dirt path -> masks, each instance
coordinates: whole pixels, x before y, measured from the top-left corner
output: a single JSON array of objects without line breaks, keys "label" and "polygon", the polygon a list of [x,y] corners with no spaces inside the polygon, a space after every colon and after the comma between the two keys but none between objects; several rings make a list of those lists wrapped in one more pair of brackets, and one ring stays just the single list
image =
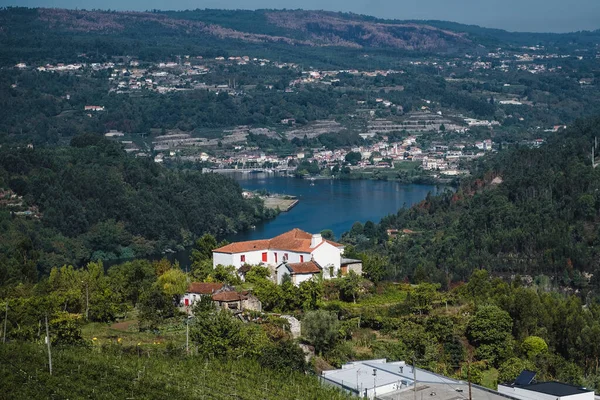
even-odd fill
[{"label": "dirt path", "polygon": [[137,324],[137,321],[133,320],[131,321],[124,321],[112,324],[109,328],[121,331],[127,331],[129,328],[130,327]]}]

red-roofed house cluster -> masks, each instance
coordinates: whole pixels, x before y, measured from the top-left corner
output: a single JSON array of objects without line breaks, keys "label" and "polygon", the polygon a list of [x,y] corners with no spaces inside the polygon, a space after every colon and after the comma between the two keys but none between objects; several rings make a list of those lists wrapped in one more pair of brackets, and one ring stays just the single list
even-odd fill
[{"label": "red-roofed house cluster", "polygon": [[286,274],[290,275],[293,283],[297,285],[321,273],[326,280],[335,277],[339,274],[344,275],[352,270],[358,274],[362,273],[362,261],[343,258],[344,245],[324,239],[320,234],[311,234],[296,228],[271,239],[257,240],[233,243],[213,250],[213,266],[222,265],[233,265],[239,272],[244,272],[248,265],[263,265],[269,267],[276,277],[276,281],[280,284]]},{"label": "red-roofed house cluster", "polygon": [[258,311],[262,311],[262,306],[260,300],[247,291],[238,292],[233,287],[220,283],[193,282],[189,284],[187,291],[181,299],[181,306],[191,306],[203,296],[210,296],[215,305],[222,309],[237,311],[247,310]]}]

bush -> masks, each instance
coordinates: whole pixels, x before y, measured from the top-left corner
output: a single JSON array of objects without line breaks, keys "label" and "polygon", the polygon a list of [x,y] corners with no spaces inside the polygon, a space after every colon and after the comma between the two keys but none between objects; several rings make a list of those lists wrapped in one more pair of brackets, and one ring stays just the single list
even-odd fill
[{"label": "bush", "polygon": [[287,340],[283,340],[272,345],[265,347],[258,359],[259,363],[264,367],[280,371],[285,369],[294,371],[305,372],[307,369],[304,353],[300,347],[295,342]]}]

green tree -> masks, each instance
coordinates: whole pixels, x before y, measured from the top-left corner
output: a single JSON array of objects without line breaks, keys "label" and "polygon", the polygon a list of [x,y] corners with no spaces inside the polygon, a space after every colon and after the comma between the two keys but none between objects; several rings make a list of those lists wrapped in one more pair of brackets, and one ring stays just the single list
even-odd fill
[{"label": "green tree", "polygon": [[79,314],[72,314],[65,312],[59,312],[53,316],[53,318],[49,321],[51,341],[53,345],[82,345],[84,342],[81,330],[82,322],[82,316]]},{"label": "green tree", "polygon": [[317,309],[323,298],[324,289],[322,280],[318,278],[313,278],[309,280],[302,282],[299,286],[297,292],[298,296],[298,300],[303,310],[312,310]]},{"label": "green tree", "polygon": [[512,384],[519,374],[524,370],[528,370],[535,371],[536,369],[535,365],[530,361],[514,357],[508,359],[500,365],[499,369],[498,383],[508,384]]},{"label": "green tree", "polygon": [[350,271],[347,275],[341,278],[337,279],[335,283],[339,290],[341,299],[345,301],[351,301],[355,303],[360,291],[361,277],[354,272],[355,271]]},{"label": "green tree", "polygon": [[385,277],[387,268],[389,264],[389,260],[387,257],[380,254],[363,254],[361,257],[363,264],[363,275],[368,279],[374,283],[378,283]]},{"label": "green tree", "polygon": [[277,371],[296,371],[305,372],[307,368],[303,351],[295,342],[288,340],[283,340],[271,345],[265,347],[262,351],[258,359],[259,362],[263,367],[270,368]]},{"label": "green tree", "polygon": [[217,265],[213,271],[210,276],[214,281],[221,282],[231,285],[237,285],[241,284],[241,280],[236,271],[234,266],[229,266]]},{"label": "green tree", "polygon": [[249,283],[256,283],[261,280],[268,279],[271,274],[268,267],[260,266],[252,266],[250,270],[246,273],[245,277],[245,281]]},{"label": "green tree", "polygon": [[263,309],[266,311],[281,310],[284,305],[284,298],[281,287],[275,283],[269,280],[261,280],[256,282],[254,286],[253,293],[262,303]]},{"label": "green tree", "polygon": [[540,337],[536,336],[529,336],[523,341],[521,345],[521,349],[530,360],[533,359],[540,354],[546,353],[548,350],[548,346],[544,339]]},{"label": "green tree", "polygon": [[157,284],[161,288],[162,292],[168,296],[175,299],[175,302],[178,303],[181,296],[186,292],[188,285],[188,279],[185,273],[179,269],[171,269],[168,270],[158,277]]},{"label": "green tree", "polygon": [[347,153],[345,157],[345,160],[346,162],[351,164],[352,165],[356,165],[361,161],[362,157],[361,153],[357,152],[352,152],[352,151],[348,153]]},{"label": "green tree", "polygon": [[434,300],[438,295],[437,291],[440,286],[439,284],[421,283],[414,289],[408,295],[405,302],[411,312],[421,314],[428,314],[432,309]]},{"label": "green tree", "polygon": [[481,360],[486,360],[493,365],[497,365],[509,356],[513,347],[511,331],[513,322],[509,314],[498,307],[489,305],[480,307],[475,314],[469,321],[467,327],[467,336],[469,340],[477,349],[476,356]]},{"label": "green tree", "polygon": [[330,229],[326,229],[321,231],[321,235],[323,238],[324,239],[328,240],[335,241],[335,236],[332,230]]},{"label": "green tree", "polygon": [[315,346],[315,350],[320,354],[332,348],[336,344],[339,339],[339,321],[335,313],[322,310],[308,311],[302,321],[302,329],[304,337]]},{"label": "green tree", "polygon": [[218,246],[215,237],[210,234],[206,233],[200,238],[196,242],[192,251],[191,260],[192,264],[205,260],[212,260],[212,251]]},{"label": "green tree", "polygon": [[175,309],[172,297],[163,292],[158,285],[152,285],[150,289],[144,291],[140,297],[139,304],[139,327],[140,331],[151,329],[157,329],[159,324],[167,318],[174,316]]}]

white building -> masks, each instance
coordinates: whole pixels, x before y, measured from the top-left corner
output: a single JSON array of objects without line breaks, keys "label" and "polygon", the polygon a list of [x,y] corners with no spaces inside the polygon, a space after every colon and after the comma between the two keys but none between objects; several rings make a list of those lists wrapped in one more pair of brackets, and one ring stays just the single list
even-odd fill
[{"label": "white building", "polygon": [[[391,400],[409,400],[429,398],[444,400],[468,399],[469,387],[468,382],[460,381],[408,365],[404,361],[388,362],[384,359],[351,362],[343,365],[341,369],[327,371],[323,371],[320,379],[323,384],[334,386],[361,398]],[[503,395],[495,391],[475,385],[471,385],[472,400],[503,400],[512,399],[511,395]]]},{"label": "white building", "polygon": [[[233,243],[213,250],[213,266],[222,265],[231,265],[238,269],[245,265],[265,265],[273,272],[277,272],[277,282],[280,283],[285,274],[289,274],[296,285],[322,272],[325,279],[336,277],[338,272],[343,273],[348,271],[348,264],[343,264],[342,257],[344,249],[343,245],[322,238],[321,234],[311,234],[296,228],[271,239],[257,240]],[[362,273],[362,269],[354,265],[351,269],[358,273]]]},{"label": "white building", "polygon": [[506,385],[498,384],[498,391],[503,394],[521,400],[595,400],[594,391],[581,387],[558,382],[542,382],[524,385]]}]

